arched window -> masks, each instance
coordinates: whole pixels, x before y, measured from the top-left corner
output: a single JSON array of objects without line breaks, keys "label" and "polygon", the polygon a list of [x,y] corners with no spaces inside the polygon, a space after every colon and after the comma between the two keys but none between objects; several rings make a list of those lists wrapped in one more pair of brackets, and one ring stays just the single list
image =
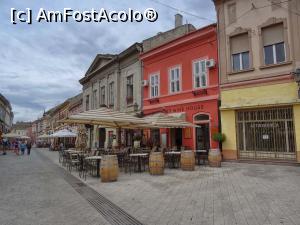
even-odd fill
[{"label": "arched window", "polygon": [[196,116],[195,116],[194,120],[197,121],[205,121],[209,120],[209,115],[204,114],[200,114]]}]

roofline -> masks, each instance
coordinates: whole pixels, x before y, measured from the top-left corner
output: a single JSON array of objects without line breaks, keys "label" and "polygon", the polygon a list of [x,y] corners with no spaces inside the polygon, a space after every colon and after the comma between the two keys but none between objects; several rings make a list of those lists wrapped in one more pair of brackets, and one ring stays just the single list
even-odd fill
[{"label": "roofline", "polygon": [[[147,58],[151,56],[159,53],[165,49],[168,48],[175,47],[173,46],[181,43],[175,43],[180,41],[183,40],[190,36],[194,35],[197,33],[202,32],[207,29],[211,28],[215,28],[217,27],[217,23],[213,23],[206,26],[200,28],[196,30],[186,34],[182,36],[168,42],[154,48],[144,53],[140,54],[140,59],[142,60]],[[200,34],[200,36],[202,36],[210,32],[209,30],[209,32]]]},{"label": "roofline", "polygon": [[128,55],[132,53],[136,50],[140,50],[142,48],[142,44],[137,42],[136,42],[118,54],[110,61],[108,63],[101,67],[89,74],[88,74],[79,80],[80,84],[82,84],[82,85],[86,82],[90,80],[95,74],[111,66],[115,63],[120,61],[122,59]]}]

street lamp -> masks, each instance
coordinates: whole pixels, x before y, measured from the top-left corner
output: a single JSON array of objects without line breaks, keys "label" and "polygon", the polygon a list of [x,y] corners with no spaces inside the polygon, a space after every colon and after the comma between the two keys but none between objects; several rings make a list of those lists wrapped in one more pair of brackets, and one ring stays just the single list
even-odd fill
[{"label": "street lamp", "polygon": [[300,100],[300,68],[297,68],[295,72],[293,72],[294,78],[294,79],[297,83],[299,88],[298,89],[298,97]]}]

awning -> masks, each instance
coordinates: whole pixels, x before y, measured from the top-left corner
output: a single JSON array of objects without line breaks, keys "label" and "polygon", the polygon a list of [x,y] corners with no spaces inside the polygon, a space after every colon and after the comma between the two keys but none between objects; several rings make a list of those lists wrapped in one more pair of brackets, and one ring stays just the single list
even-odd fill
[{"label": "awning", "polygon": [[14,133],[6,133],[8,134],[3,134],[2,137],[7,138],[20,138],[21,136],[21,135]]},{"label": "awning", "polygon": [[62,129],[64,130],[60,130],[56,132],[55,132],[51,135],[49,136],[53,138],[57,138],[62,137],[60,138],[67,137],[76,137],[77,135],[77,134],[73,132],[66,129]]},{"label": "awning", "polygon": [[155,113],[157,114],[149,115],[144,117],[145,121],[146,121],[153,126],[159,128],[177,128],[194,127],[198,127],[198,126],[192,123],[188,122],[184,119],[182,117],[178,116],[180,114],[174,116],[171,114],[159,113]]},{"label": "awning", "polygon": [[44,134],[37,137],[39,139],[46,139],[52,137],[50,135]]},{"label": "awning", "polygon": [[131,129],[140,128],[144,128],[148,123],[142,118],[137,117],[128,113],[127,113],[116,111],[102,107],[102,108],[87,111],[73,115],[72,115],[65,119],[60,121],[60,122],[65,123],[84,124],[97,125],[101,125],[102,127],[113,128],[124,128]]}]

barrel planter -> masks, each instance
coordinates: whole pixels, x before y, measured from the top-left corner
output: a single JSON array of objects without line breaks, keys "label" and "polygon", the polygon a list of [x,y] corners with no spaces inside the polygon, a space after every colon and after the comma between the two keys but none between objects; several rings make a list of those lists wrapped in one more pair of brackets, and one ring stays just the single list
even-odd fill
[{"label": "barrel planter", "polygon": [[100,169],[101,181],[104,182],[109,182],[116,181],[118,177],[119,171],[117,155],[103,155],[101,161]]},{"label": "barrel planter", "polygon": [[153,152],[150,154],[149,161],[149,171],[151,175],[163,175],[164,173],[164,160],[163,153],[161,152]]},{"label": "barrel planter", "polygon": [[209,165],[212,167],[221,167],[221,162],[222,158],[221,153],[219,149],[211,149],[209,150],[208,159]]},{"label": "barrel planter", "polygon": [[181,162],[180,160],[182,170],[189,171],[193,171],[195,168],[195,156],[193,151],[191,150],[184,150],[186,151],[181,151]]}]

